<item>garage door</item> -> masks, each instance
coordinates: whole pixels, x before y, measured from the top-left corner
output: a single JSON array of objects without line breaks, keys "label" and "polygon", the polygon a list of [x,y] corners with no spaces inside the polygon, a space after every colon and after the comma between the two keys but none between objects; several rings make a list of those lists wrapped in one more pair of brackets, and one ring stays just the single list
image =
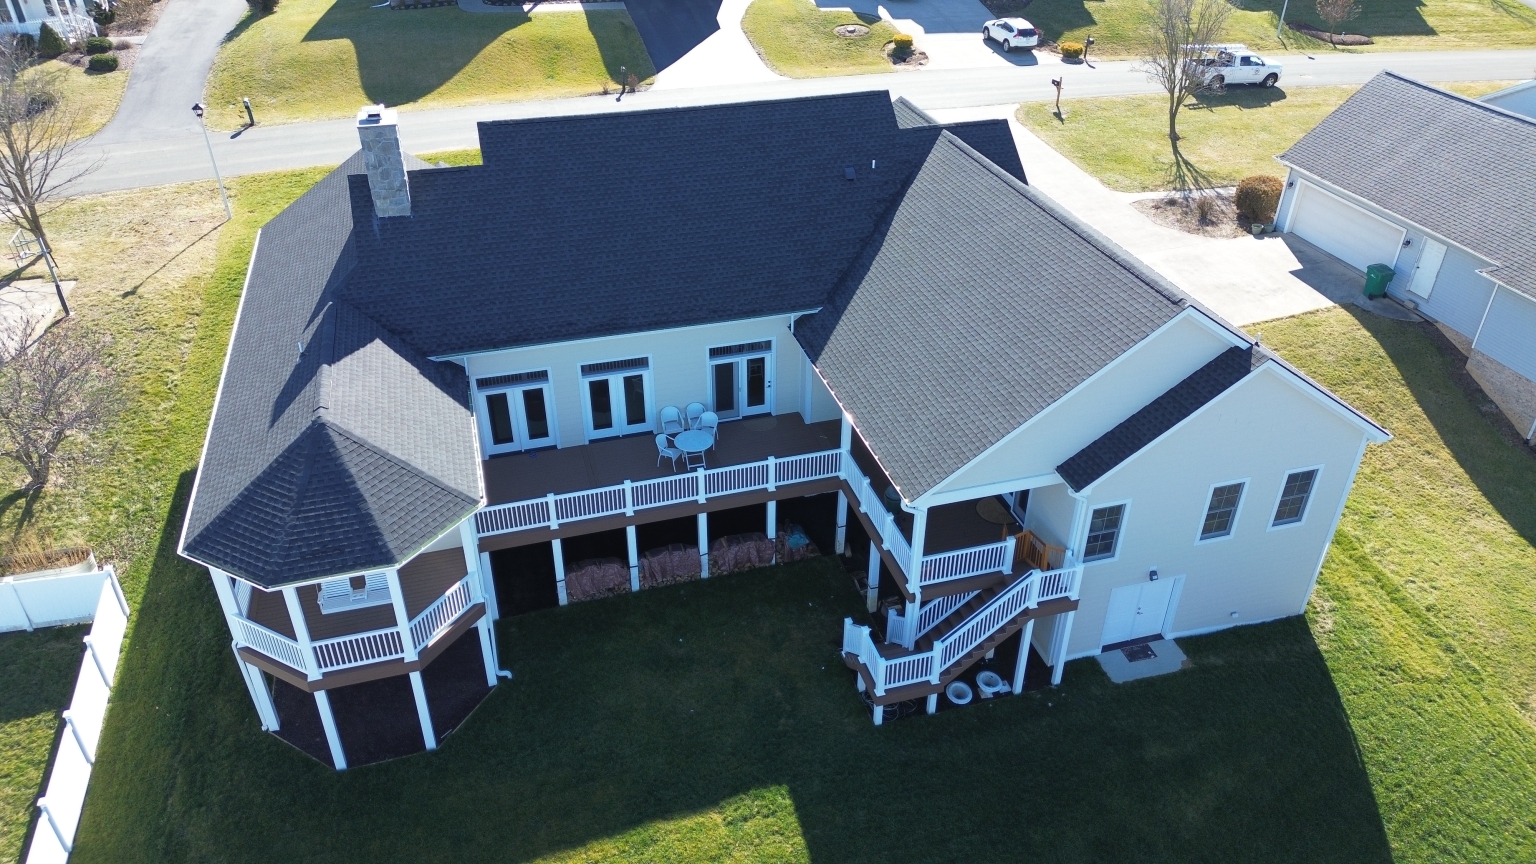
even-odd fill
[{"label": "garage door", "polygon": [[1395,264],[1405,233],[1402,229],[1310,184],[1301,182],[1288,230],[1361,271],[1373,263]]}]

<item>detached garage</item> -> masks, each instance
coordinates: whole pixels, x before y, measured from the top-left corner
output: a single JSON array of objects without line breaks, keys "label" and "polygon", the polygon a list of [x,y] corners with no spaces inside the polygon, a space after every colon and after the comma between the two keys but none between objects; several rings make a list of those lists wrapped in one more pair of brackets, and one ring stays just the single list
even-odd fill
[{"label": "detached garage", "polygon": [[1306,181],[1299,181],[1295,199],[1291,209],[1288,230],[1363,272],[1370,264],[1381,263],[1394,266],[1406,234],[1403,229]]}]

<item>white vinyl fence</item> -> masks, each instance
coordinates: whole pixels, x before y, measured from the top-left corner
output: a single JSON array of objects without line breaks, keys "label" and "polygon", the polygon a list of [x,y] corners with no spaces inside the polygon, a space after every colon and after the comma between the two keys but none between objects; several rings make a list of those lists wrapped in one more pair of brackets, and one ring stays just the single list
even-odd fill
[{"label": "white vinyl fence", "polygon": [[0,632],[91,622],[97,610],[103,584],[107,581],[110,568],[97,568],[92,557],[81,564],[60,569],[0,578]]},{"label": "white vinyl fence", "polygon": [[96,572],[98,588],[92,613],[83,617],[93,620],[91,632],[84,640],[87,647],[69,709],[62,713],[66,727],[50,772],[43,797],[38,800],[39,818],[25,860],[27,864],[56,864],[67,861],[74,842],[128,619],[128,606],[112,568],[108,566]]}]

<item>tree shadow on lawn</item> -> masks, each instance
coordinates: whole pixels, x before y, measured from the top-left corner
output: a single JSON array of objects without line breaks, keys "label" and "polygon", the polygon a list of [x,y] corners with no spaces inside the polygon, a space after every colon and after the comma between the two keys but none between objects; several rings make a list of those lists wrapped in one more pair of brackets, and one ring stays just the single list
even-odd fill
[{"label": "tree shadow on lawn", "polygon": [[1432,324],[1410,324],[1392,321],[1348,305],[1342,307],[1382,346],[1447,449],[1492,506],[1525,541],[1536,546],[1536,453],[1522,442],[1520,433],[1496,407],[1484,413],[1475,399],[1492,404],[1465,370],[1465,359]]},{"label": "tree shadow on lawn", "polygon": [[[1129,685],[1111,685],[1091,660],[1073,663],[1064,686],[874,727],[838,654],[840,623],[863,606],[840,567],[824,559],[538,612],[498,622],[502,666],[516,671],[438,751],[336,774],[260,731],[229,654],[229,638],[205,573],[173,554],[190,474],[184,476],[149,577],[103,744],[75,862],[189,860],[529,860],[714,807],[761,789],[788,788],[795,818],[773,823],[801,836],[813,860],[1293,860],[1388,861],[1391,853],[1337,692],[1304,620],[1297,618],[1185,641],[1193,669]],[[742,844],[758,838],[726,813],[720,829]],[[688,842],[654,828],[668,843]]]}]

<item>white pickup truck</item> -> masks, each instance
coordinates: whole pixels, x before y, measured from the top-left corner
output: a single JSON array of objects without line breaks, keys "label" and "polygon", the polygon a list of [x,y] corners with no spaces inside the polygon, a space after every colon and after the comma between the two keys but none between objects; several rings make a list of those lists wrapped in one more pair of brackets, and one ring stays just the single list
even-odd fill
[{"label": "white pickup truck", "polygon": [[1216,89],[1232,84],[1255,84],[1265,87],[1272,87],[1279,81],[1282,71],[1281,65],[1266,62],[1263,58],[1240,44],[1208,46],[1194,62],[1200,66],[1207,86]]}]

